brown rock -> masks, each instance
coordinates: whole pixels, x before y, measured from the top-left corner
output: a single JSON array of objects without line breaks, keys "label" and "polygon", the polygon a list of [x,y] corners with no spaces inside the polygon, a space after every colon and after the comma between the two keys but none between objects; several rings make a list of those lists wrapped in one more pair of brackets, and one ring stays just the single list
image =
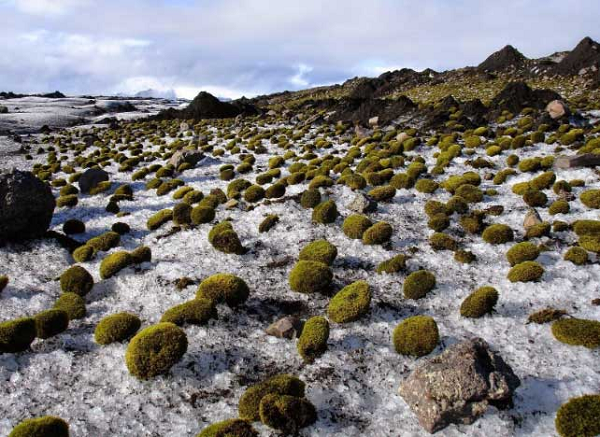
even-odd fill
[{"label": "brown rock", "polygon": [[538,213],[534,208],[530,208],[527,213],[524,219],[523,224],[525,231],[534,226],[542,223],[542,220]]},{"label": "brown rock", "polygon": [[546,106],[546,110],[552,119],[558,119],[564,116],[569,114],[570,112],[567,106],[563,101],[559,100],[553,100]]},{"label": "brown rock", "polygon": [[563,169],[579,167],[592,167],[600,165],[600,155],[595,154],[591,153],[578,155],[570,156],[560,156],[555,160],[554,167]]},{"label": "brown rock", "polygon": [[273,323],[267,328],[265,332],[269,335],[274,336],[280,338],[286,338],[291,339],[300,335],[302,328],[302,324],[301,320],[293,316],[287,316],[280,319]]}]

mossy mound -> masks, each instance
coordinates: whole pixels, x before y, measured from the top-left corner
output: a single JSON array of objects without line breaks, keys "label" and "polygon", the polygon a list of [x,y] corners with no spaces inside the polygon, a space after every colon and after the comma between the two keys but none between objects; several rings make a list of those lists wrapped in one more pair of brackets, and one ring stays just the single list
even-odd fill
[{"label": "mossy mound", "polygon": [[564,259],[571,262],[576,265],[585,265],[589,259],[588,254],[586,250],[580,247],[572,247],[564,254]]},{"label": "mossy mound", "polygon": [[406,255],[400,254],[391,258],[380,263],[376,268],[376,272],[380,274],[385,273],[393,274],[401,271],[406,269],[406,263],[407,259]]},{"label": "mossy mound", "polygon": [[436,348],[440,340],[438,328],[434,318],[427,316],[420,315],[407,318],[400,323],[395,329],[393,333],[393,344],[397,353],[410,356],[419,357],[430,354]]},{"label": "mossy mound", "polygon": [[72,320],[84,318],[86,315],[86,310],[85,301],[80,295],[75,293],[68,292],[61,295],[54,304],[53,309],[56,309],[64,311],[67,313],[69,320]]},{"label": "mossy mound", "polygon": [[332,283],[333,275],[327,264],[316,261],[306,261],[300,260],[291,271],[289,277],[289,283],[292,290],[297,292],[309,294],[326,291]]},{"label": "mossy mound", "polygon": [[63,225],[63,232],[67,235],[80,234],[85,232],[86,230],[85,224],[81,221],[76,219],[68,219]]},{"label": "mossy mound", "polygon": [[241,419],[230,419],[215,423],[207,427],[199,433],[196,437],[258,437],[258,433],[249,422]]},{"label": "mossy mound", "polygon": [[454,253],[454,257],[455,261],[466,264],[470,264],[476,260],[476,256],[472,252],[463,250],[458,250]]},{"label": "mossy mound", "polygon": [[177,204],[173,207],[172,214],[173,223],[178,226],[182,226],[188,225],[192,223],[191,216],[192,207],[188,203],[181,203]]},{"label": "mossy mound", "polygon": [[260,402],[265,396],[270,394],[287,395],[298,397],[304,397],[305,393],[305,383],[295,376],[285,374],[281,374],[272,377],[264,381],[250,387],[244,392],[240,398],[238,406],[240,418],[253,422],[260,420]]},{"label": "mossy mound", "polygon": [[196,297],[210,300],[216,303],[225,303],[232,308],[244,303],[248,299],[250,292],[249,288],[244,280],[235,275],[226,273],[218,273],[210,276],[202,281],[199,286],[197,292]]},{"label": "mossy mound", "polygon": [[141,326],[141,321],[138,316],[126,312],[122,312],[107,316],[101,319],[95,329],[94,335],[96,343],[103,345],[107,345],[116,342],[121,342],[129,339],[138,331]]},{"label": "mossy mound", "polygon": [[461,316],[469,318],[479,318],[487,314],[492,312],[498,300],[499,295],[496,289],[490,286],[485,286],[476,290],[463,301],[460,308],[460,312]]},{"label": "mossy mound", "polygon": [[566,311],[549,307],[530,314],[528,317],[528,323],[543,324],[552,322],[557,320],[566,315],[568,315]]},{"label": "mossy mound", "polygon": [[125,357],[126,364],[131,374],[140,379],[149,379],[159,375],[167,373],[183,356],[187,350],[188,343],[186,334],[182,329],[171,323],[159,323],[143,330],[134,336],[128,346]]},{"label": "mossy mound", "polygon": [[377,222],[366,230],[362,236],[362,240],[363,244],[368,245],[376,245],[383,244],[390,240],[393,234],[393,230],[390,224],[386,222]]},{"label": "mossy mound", "polygon": [[539,280],[542,276],[544,272],[543,267],[538,263],[534,261],[525,261],[520,263],[513,266],[508,273],[507,278],[512,282],[530,282]]},{"label": "mossy mound", "polygon": [[429,243],[432,248],[437,251],[446,250],[454,251],[458,249],[458,242],[448,235],[440,232],[435,232],[437,233],[432,234],[429,239]]},{"label": "mossy mound", "polygon": [[593,252],[600,255],[600,236],[592,235],[585,235],[580,237],[578,242],[580,246],[586,250]]},{"label": "mossy mound", "polygon": [[326,240],[322,239],[310,243],[301,250],[299,256],[299,260],[310,261],[317,261],[328,265],[332,265],[338,253],[336,246],[330,243]]},{"label": "mossy mound", "polygon": [[371,227],[373,224],[371,220],[365,216],[357,214],[354,214],[347,217],[344,221],[342,227],[344,234],[348,237],[352,239],[362,239],[363,235],[367,229]]},{"label": "mossy mound", "polygon": [[540,223],[530,226],[527,230],[525,236],[526,239],[540,238],[544,236],[549,236],[551,228],[550,224],[546,222],[542,222],[544,223]]},{"label": "mossy mound", "polygon": [[133,264],[140,264],[144,262],[150,262],[152,259],[152,254],[151,249],[147,246],[140,246],[130,252],[131,259]]},{"label": "mossy mound", "polygon": [[279,216],[274,214],[269,214],[259,225],[259,233],[265,233],[270,231],[280,220]]},{"label": "mossy mound", "polygon": [[428,227],[436,232],[441,232],[446,229],[450,226],[450,219],[446,214],[440,213],[434,215],[429,218],[428,223]]},{"label": "mossy mound", "polygon": [[509,226],[502,224],[494,224],[487,227],[483,232],[482,236],[483,240],[490,244],[503,244],[514,240],[514,234],[512,230]]},{"label": "mossy mound", "polygon": [[60,277],[60,285],[63,293],[73,293],[84,296],[90,292],[95,284],[92,276],[86,269],[80,266],[72,266],[64,272]]},{"label": "mossy mound", "polygon": [[528,242],[522,242],[514,245],[506,252],[506,256],[511,266],[527,261],[534,261],[539,256],[540,252],[539,248],[532,243]]},{"label": "mossy mound", "polygon": [[332,298],[328,306],[327,313],[329,319],[336,323],[348,323],[359,319],[367,313],[369,309],[371,300],[371,294],[367,281],[357,281],[345,287]]},{"label": "mossy mound", "polygon": [[312,363],[317,358],[324,354],[327,349],[327,342],[329,338],[329,323],[324,317],[318,316],[309,318],[305,323],[297,344],[297,350],[306,363]]},{"label": "mossy mound", "polygon": [[216,214],[215,209],[209,206],[202,206],[198,205],[191,210],[190,216],[192,224],[197,225],[211,222],[215,217]]},{"label": "mossy mound", "polygon": [[18,424],[11,432],[8,437],[69,437],[69,425],[62,418],[51,416],[44,416],[39,418],[27,419]]},{"label": "mossy mound", "polygon": [[261,200],[265,197],[265,190],[259,185],[253,185],[249,187],[248,187],[244,193],[244,198],[247,202],[252,203],[257,202]]},{"label": "mossy mound", "polygon": [[172,220],[173,218],[173,211],[169,209],[164,209],[159,211],[153,215],[148,219],[146,224],[149,231],[156,230],[160,228],[164,224]]},{"label": "mossy mound", "polygon": [[550,205],[548,209],[549,214],[552,215],[561,214],[565,214],[569,213],[570,209],[569,203],[565,200],[557,200]]},{"label": "mossy mound", "polygon": [[556,431],[563,437],[592,437],[600,435],[600,395],[594,394],[571,398],[558,409],[555,421]]},{"label": "mossy mound", "polygon": [[523,196],[523,200],[528,206],[533,207],[543,207],[548,203],[548,199],[545,193],[541,191],[530,188],[524,191]]},{"label": "mossy mound", "polygon": [[300,203],[302,207],[307,208],[313,208],[321,203],[321,195],[318,189],[310,189],[303,192],[300,199]]},{"label": "mossy mound", "polygon": [[600,209],[600,190],[595,189],[593,190],[588,190],[581,193],[580,198],[581,202],[586,206],[593,209]]},{"label": "mossy mound", "polygon": [[226,222],[221,222],[213,227],[209,233],[208,237],[209,241],[215,249],[227,254],[233,254],[240,255],[246,252],[245,251],[237,234],[234,230],[230,221],[224,221]]},{"label": "mossy mound", "polygon": [[262,398],[259,409],[261,421],[266,425],[287,435],[296,434],[298,430],[314,423],[317,418],[316,410],[312,403],[303,398],[288,395],[268,394]]},{"label": "mossy mound", "polygon": [[328,200],[317,205],[314,209],[312,215],[312,221],[316,223],[325,224],[334,223],[339,214],[336,205],[333,200]]},{"label": "mossy mound", "polygon": [[86,244],[81,246],[74,250],[72,254],[73,258],[76,262],[85,262],[93,259],[97,251],[92,247]]},{"label": "mossy mound", "polygon": [[376,201],[385,202],[389,201],[393,199],[396,193],[396,188],[390,185],[378,187],[369,191],[368,195]]},{"label": "mossy mound", "polygon": [[0,275],[0,293],[5,289],[9,282],[9,280],[8,276],[4,275]]},{"label": "mossy mound", "polygon": [[36,337],[36,329],[35,320],[29,317],[25,317],[0,323],[0,353],[15,353],[27,350]]},{"label": "mossy mound", "polygon": [[573,225],[573,231],[579,236],[600,236],[600,220],[577,220]]},{"label": "mossy mound", "polygon": [[425,270],[419,270],[408,275],[403,284],[403,289],[404,297],[408,299],[419,299],[425,297],[427,293],[434,289],[436,284],[436,280],[434,274]]},{"label": "mossy mound", "polygon": [[57,309],[49,309],[36,314],[34,318],[35,322],[36,337],[42,339],[48,339],[65,331],[68,327],[69,323],[69,319],[68,315],[65,311]]},{"label": "mossy mound", "polygon": [[120,271],[124,269],[133,264],[133,259],[130,253],[125,251],[119,251],[111,254],[105,257],[102,261],[100,267],[100,275],[102,279],[107,279],[115,275]]},{"label": "mossy mound", "polygon": [[166,311],[161,318],[160,322],[169,322],[181,326],[186,324],[201,325],[207,324],[210,319],[217,319],[217,313],[215,305],[211,299],[201,298],[196,298],[196,299],[174,306]]},{"label": "mossy mound", "polygon": [[573,318],[567,318],[558,320],[552,324],[552,332],[555,338],[559,341],[566,344],[578,346],[583,346],[590,349],[594,349],[600,347],[600,322],[592,320]]}]

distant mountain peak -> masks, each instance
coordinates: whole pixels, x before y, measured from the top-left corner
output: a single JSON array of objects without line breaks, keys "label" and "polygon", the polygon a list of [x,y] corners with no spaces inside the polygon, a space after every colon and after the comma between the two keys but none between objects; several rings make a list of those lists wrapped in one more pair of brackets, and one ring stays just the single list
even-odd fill
[{"label": "distant mountain peak", "polygon": [[600,70],[600,44],[589,37],[584,37],[578,44],[556,67],[558,73],[565,75],[578,75],[587,70],[590,72],[597,74]]},{"label": "distant mountain peak", "polygon": [[505,70],[512,67],[520,67],[527,59],[521,52],[511,45],[506,45],[505,47],[489,56],[489,57],[477,67],[481,70],[493,72]]}]

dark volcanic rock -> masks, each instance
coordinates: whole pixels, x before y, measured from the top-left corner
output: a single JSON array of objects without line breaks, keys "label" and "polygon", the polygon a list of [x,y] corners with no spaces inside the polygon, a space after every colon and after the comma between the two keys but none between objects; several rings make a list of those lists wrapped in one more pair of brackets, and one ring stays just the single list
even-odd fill
[{"label": "dark volcanic rock", "polygon": [[432,433],[440,430],[453,423],[471,424],[484,413],[490,404],[500,407],[510,405],[514,391],[520,384],[520,380],[498,354],[490,350],[488,345],[482,338],[474,338],[449,347],[441,354],[428,360],[415,369],[407,379],[400,386],[399,393],[415,413],[422,427]]},{"label": "dark volcanic rock", "polygon": [[25,172],[13,169],[9,171],[0,172],[0,240],[21,241],[40,237],[44,235],[50,224],[55,206],[55,199],[49,186],[36,177],[30,172]]},{"label": "dark volcanic rock", "polygon": [[502,49],[489,56],[485,61],[480,64],[477,68],[483,71],[496,72],[503,71],[512,68],[518,68],[522,66],[527,59],[526,57],[511,45],[507,45]]},{"label": "dark volcanic rock", "polygon": [[565,75],[578,75],[584,69],[588,69],[590,73],[594,73],[597,77],[600,70],[600,44],[588,37],[586,37],[559,63],[556,66],[555,70],[558,74]]},{"label": "dark volcanic rock", "polygon": [[548,103],[554,100],[561,100],[561,96],[554,91],[545,89],[541,90],[532,90],[525,82],[510,82],[500,93],[495,96],[491,103],[491,108],[498,110],[507,110],[513,113],[517,113],[526,107],[531,107],[537,109],[545,109]]},{"label": "dark volcanic rock", "polygon": [[345,98],[338,100],[331,109],[336,111],[329,119],[330,122],[335,123],[340,121],[345,122],[356,123],[364,126],[368,126],[369,120],[374,117],[378,117],[378,125],[383,126],[402,116],[406,116],[413,112],[417,107],[408,97],[402,96],[396,100],[388,99],[359,99]]},{"label": "dark volcanic rock", "polygon": [[189,105],[182,110],[176,110],[171,108],[165,111],[161,111],[155,118],[160,120],[165,119],[191,119],[195,120],[210,119],[233,118],[241,114],[246,115],[254,115],[259,113],[258,109],[247,100],[243,98],[230,102],[223,102],[209,93],[203,91],[199,93]]}]

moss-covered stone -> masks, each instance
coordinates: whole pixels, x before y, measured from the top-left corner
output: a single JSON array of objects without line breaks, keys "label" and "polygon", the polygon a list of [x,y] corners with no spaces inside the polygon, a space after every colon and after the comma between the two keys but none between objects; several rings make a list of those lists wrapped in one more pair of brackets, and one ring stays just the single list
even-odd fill
[{"label": "moss-covered stone", "polygon": [[338,253],[337,248],[326,240],[322,239],[323,240],[317,240],[307,245],[300,251],[299,258],[300,260],[309,261],[317,261],[328,265],[332,265]]},{"label": "moss-covered stone", "polygon": [[159,211],[153,215],[148,219],[146,224],[149,231],[155,230],[160,228],[164,224],[173,219],[173,211],[169,209],[164,209]]},{"label": "moss-covered stone", "polygon": [[364,232],[373,225],[371,220],[365,216],[357,214],[354,214],[347,217],[344,221],[342,228],[343,231],[346,236],[352,239],[362,239]]},{"label": "moss-covered stone", "polygon": [[61,196],[56,199],[56,206],[60,208],[61,207],[67,207],[71,208],[76,206],[78,203],[78,199],[77,195],[72,194],[74,195],[67,195]]},{"label": "moss-covered stone", "polygon": [[333,275],[327,264],[316,261],[310,261],[300,260],[291,271],[289,277],[289,283],[292,290],[297,292],[309,294],[326,291],[332,283]]},{"label": "moss-covered stone", "polygon": [[102,261],[100,265],[100,275],[102,279],[107,279],[115,275],[120,271],[129,266],[133,264],[133,259],[130,253],[125,251],[119,251],[111,254],[105,257]]},{"label": "moss-covered stone", "polygon": [[576,265],[585,265],[588,261],[589,258],[586,250],[580,247],[572,247],[564,254],[564,259],[571,262]]},{"label": "moss-covered stone", "polygon": [[525,261],[520,263],[513,266],[510,270],[507,276],[511,282],[530,282],[539,280],[542,276],[544,272],[543,267],[538,263],[534,261]]},{"label": "moss-covered stone", "polygon": [[235,254],[240,255],[244,253],[245,251],[237,234],[234,230],[231,222],[225,221],[226,222],[221,222],[214,226],[209,233],[208,237],[209,241],[215,249],[227,254]]},{"label": "moss-covered stone", "polygon": [[262,398],[259,409],[261,421],[266,425],[287,435],[295,434],[301,429],[314,423],[317,418],[316,410],[312,403],[303,398],[288,395],[268,394]]},{"label": "moss-covered stone", "polygon": [[303,192],[300,199],[300,203],[302,207],[307,208],[313,208],[321,203],[321,195],[318,189],[310,189]]},{"label": "moss-covered stone", "polygon": [[261,200],[265,197],[265,190],[259,185],[253,185],[249,187],[248,187],[244,193],[244,198],[247,202],[252,203],[257,202]]},{"label": "moss-covered stone", "polygon": [[140,246],[130,252],[132,264],[140,264],[144,262],[150,262],[152,259],[152,254],[151,249],[147,246]]},{"label": "moss-covered stone", "polygon": [[600,252],[600,236],[592,235],[584,235],[580,237],[578,242],[580,246],[586,250],[599,254]]},{"label": "moss-covered stone", "polygon": [[57,309],[49,309],[36,314],[34,318],[35,321],[36,337],[42,339],[46,339],[62,333],[68,328],[69,320],[68,314],[65,311]]},{"label": "moss-covered stone", "polygon": [[52,308],[64,311],[67,313],[69,320],[72,320],[84,318],[86,315],[86,310],[85,301],[80,295],[75,293],[68,292],[62,294],[57,300]]},{"label": "moss-covered stone", "polygon": [[432,248],[437,251],[445,250],[449,250],[454,251],[458,249],[458,242],[454,239],[448,235],[440,232],[436,232],[429,237],[429,243]]},{"label": "moss-covered stone", "polygon": [[581,193],[580,198],[581,202],[586,206],[593,209],[600,209],[600,190],[595,189],[593,190],[588,190]]},{"label": "moss-covered stone", "polygon": [[318,316],[309,318],[305,323],[297,344],[297,348],[300,355],[306,363],[312,363],[317,358],[324,354],[327,349],[327,343],[329,336],[329,323],[324,317]]},{"label": "moss-covered stone", "polygon": [[206,298],[196,298],[196,299],[177,305],[167,310],[163,315],[160,322],[169,322],[181,326],[186,324],[201,325],[207,324],[210,319],[217,319],[217,313],[214,301]]},{"label": "moss-covered stone", "polygon": [[573,318],[567,318],[558,320],[552,324],[552,332],[555,338],[559,341],[566,344],[578,346],[583,346],[590,349],[594,349],[600,347],[600,322],[592,320]]},{"label": "moss-covered stone", "polygon": [[121,342],[130,339],[138,331],[141,326],[141,321],[138,316],[126,312],[122,312],[107,316],[101,319],[95,329],[94,335],[96,343],[103,345],[107,345],[116,342]]},{"label": "moss-covered stone", "polygon": [[600,220],[577,220],[573,225],[573,229],[576,234],[581,237],[586,235],[595,236],[600,236]]},{"label": "moss-covered stone", "polygon": [[528,323],[543,324],[552,322],[557,320],[566,315],[567,315],[567,311],[548,307],[530,314],[528,317]]},{"label": "moss-covered stone", "polygon": [[211,425],[202,430],[196,437],[258,437],[258,433],[249,422],[242,419],[228,419]]},{"label": "moss-covered stone", "polygon": [[440,340],[438,328],[435,321],[432,317],[421,315],[410,317],[404,320],[395,328],[392,339],[394,347],[397,353],[410,356],[419,357],[427,355],[433,351],[438,345]]},{"label": "moss-covered stone", "polygon": [[191,222],[195,225],[197,225],[211,222],[215,217],[215,209],[209,206],[204,206],[198,205],[191,210],[190,214]]},{"label": "moss-covered stone", "polygon": [[470,184],[464,184],[457,188],[455,194],[459,196],[469,203],[475,203],[483,201],[483,194],[479,188]]},{"label": "moss-covered stone", "polygon": [[436,280],[434,274],[425,270],[419,270],[408,275],[403,284],[403,289],[404,297],[408,299],[419,299],[425,297],[427,293],[434,289],[436,284]]},{"label": "moss-covered stone", "polygon": [[382,221],[376,223],[370,227],[363,233],[362,240],[364,244],[369,245],[374,245],[383,244],[390,240],[393,234],[393,230],[390,224]]},{"label": "moss-covered stone", "polygon": [[120,243],[120,236],[118,233],[111,231],[102,234],[87,241],[86,245],[90,246],[97,251],[107,251],[118,246]]},{"label": "moss-covered stone", "polygon": [[264,381],[250,387],[241,395],[238,406],[240,418],[253,422],[260,420],[260,403],[263,398],[269,394],[288,395],[302,398],[305,394],[305,383],[293,375],[281,374],[272,377]]},{"label": "moss-covered stone", "polygon": [[600,435],[600,395],[596,394],[571,398],[558,409],[555,421],[556,430],[561,437],[591,437]]},{"label": "moss-covered stone", "polygon": [[278,223],[280,219],[278,215],[274,214],[269,214],[259,225],[259,233],[264,233],[268,232]]},{"label": "moss-covered stone", "polygon": [[348,323],[359,319],[368,312],[371,300],[371,295],[367,281],[357,281],[345,287],[332,298],[329,304],[327,312],[329,319],[336,323]]},{"label": "moss-covered stone", "polygon": [[397,189],[390,185],[383,186],[377,187],[369,191],[368,195],[373,199],[377,201],[384,202],[389,201],[394,198]]},{"label": "moss-covered stone", "polygon": [[179,226],[183,226],[188,225],[192,223],[191,216],[192,207],[188,204],[183,202],[177,204],[173,207],[172,214],[172,219],[174,224]]},{"label": "moss-covered stone", "polygon": [[76,219],[68,219],[63,225],[63,232],[68,235],[80,234],[85,232],[86,230],[85,224],[81,221]]},{"label": "moss-covered stone", "polygon": [[380,263],[376,268],[376,272],[380,274],[385,273],[391,274],[399,272],[406,269],[406,263],[407,259],[406,255],[400,254],[391,258]]},{"label": "moss-covered stone", "polygon": [[218,273],[210,276],[202,281],[198,288],[196,297],[211,300],[216,303],[226,303],[228,306],[233,307],[240,305],[248,299],[250,292],[249,288],[244,280],[232,274],[224,273]]},{"label": "moss-covered stone", "polygon": [[97,251],[92,247],[86,244],[79,247],[74,250],[72,254],[73,258],[76,262],[85,262],[93,259]]},{"label": "moss-covered stone", "polygon": [[34,318],[25,317],[22,318],[11,320],[0,323],[0,353],[15,353],[27,350],[36,337],[36,327]]},{"label": "moss-covered stone", "polygon": [[466,298],[462,303],[460,309],[461,316],[469,318],[479,318],[493,311],[494,308],[498,300],[499,295],[496,289],[490,286],[485,286],[476,290]]},{"label": "moss-covered stone", "polygon": [[541,191],[529,188],[524,191],[523,195],[523,199],[526,204],[531,207],[543,207],[547,204],[548,200],[546,194]]},{"label": "moss-covered stone", "polygon": [[462,215],[459,220],[459,224],[467,233],[472,234],[478,234],[482,232],[485,226],[484,219],[484,214],[480,211],[474,211],[467,214]]},{"label": "moss-covered stone", "polygon": [[94,281],[92,275],[84,268],[80,266],[72,266],[64,272],[60,277],[60,285],[63,293],[73,293],[84,296],[91,291],[94,285]]},{"label": "moss-covered stone", "polygon": [[143,330],[134,336],[128,346],[125,357],[126,364],[131,374],[140,379],[149,379],[159,375],[167,373],[183,356],[187,350],[188,343],[186,334],[183,330],[172,323],[159,323]]},{"label": "moss-covered stone", "polygon": [[534,261],[539,256],[540,252],[539,248],[535,245],[529,242],[522,242],[516,244],[509,249],[506,254],[507,259],[511,266],[521,263],[525,261]]},{"label": "moss-covered stone", "polygon": [[312,215],[312,221],[316,223],[325,224],[334,223],[339,214],[336,205],[333,200],[328,200],[317,205],[314,209]]},{"label": "moss-covered stone", "polygon": [[430,217],[428,223],[428,227],[436,232],[441,232],[446,229],[450,226],[450,219],[446,214],[440,213]]},{"label": "moss-covered stone", "polygon": [[504,224],[494,224],[487,227],[484,231],[482,235],[483,240],[490,244],[502,244],[513,241],[514,237],[514,233],[510,227]]},{"label": "moss-covered stone", "polygon": [[415,187],[415,189],[419,192],[429,194],[433,193],[439,188],[439,184],[436,182],[430,179],[420,179],[416,182]]},{"label": "moss-covered stone", "polygon": [[19,423],[11,432],[8,437],[69,437],[69,425],[62,418],[51,416],[44,416],[36,418],[27,419]]}]

